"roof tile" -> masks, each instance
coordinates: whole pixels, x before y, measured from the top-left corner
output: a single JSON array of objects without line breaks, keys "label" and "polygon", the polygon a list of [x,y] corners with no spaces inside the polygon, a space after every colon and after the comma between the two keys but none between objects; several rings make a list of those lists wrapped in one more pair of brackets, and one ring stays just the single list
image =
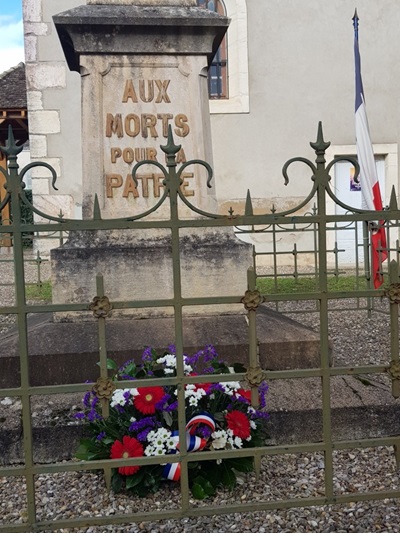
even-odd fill
[{"label": "roof tile", "polygon": [[0,74],[0,109],[19,109],[27,107],[26,84],[25,66],[22,62],[16,66]]}]

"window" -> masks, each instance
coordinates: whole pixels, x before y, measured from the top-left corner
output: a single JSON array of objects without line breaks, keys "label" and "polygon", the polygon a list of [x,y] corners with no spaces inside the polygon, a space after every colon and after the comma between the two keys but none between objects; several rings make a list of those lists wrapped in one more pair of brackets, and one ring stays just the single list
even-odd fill
[{"label": "window", "polygon": [[246,0],[197,0],[197,4],[200,8],[209,9],[228,16],[231,21],[226,36],[215,58],[212,66],[209,71],[210,114],[249,113],[249,91],[247,25],[247,11]]},{"label": "window", "polygon": [[[228,97],[228,84],[227,61],[227,37],[226,34],[209,68],[208,79],[209,97],[212,99],[220,99]],[[226,14],[225,8],[221,0],[197,0],[198,7],[204,8],[225,16]]]}]

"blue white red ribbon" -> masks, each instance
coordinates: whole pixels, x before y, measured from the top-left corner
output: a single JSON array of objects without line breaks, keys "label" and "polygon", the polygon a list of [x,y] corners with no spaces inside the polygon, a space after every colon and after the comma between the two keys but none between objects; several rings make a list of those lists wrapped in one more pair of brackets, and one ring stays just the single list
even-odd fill
[{"label": "blue white red ribbon", "polygon": [[[215,431],[215,423],[211,416],[206,413],[198,415],[190,419],[186,426],[186,444],[188,452],[196,451],[200,451],[206,447],[208,440],[197,436],[193,434],[199,425],[206,425],[213,431]],[[179,481],[181,472],[181,467],[180,463],[168,463],[163,470],[163,478],[174,481]],[[179,431],[173,431],[172,436],[176,441],[176,449],[170,453],[179,453]]]}]

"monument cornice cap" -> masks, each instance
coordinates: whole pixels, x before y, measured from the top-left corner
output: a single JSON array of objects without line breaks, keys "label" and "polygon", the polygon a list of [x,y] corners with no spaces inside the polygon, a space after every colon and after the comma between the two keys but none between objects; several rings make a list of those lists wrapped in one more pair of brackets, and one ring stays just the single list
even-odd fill
[{"label": "monument cornice cap", "polygon": [[129,5],[152,6],[158,5],[159,6],[196,6],[196,0],[87,0],[87,5]]},{"label": "monument cornice cap", "polygon": [[93,4],[80,6],[53,16],[54,21],[69,68],[74,71],[80,71],[79,58],[82,54],[108,55],[113,54],[133,54],[206,55],[211,62],[229,26],[229,19],[214,12],[196,7],[169,6],[159,5],[155,6],[108,4]]}]

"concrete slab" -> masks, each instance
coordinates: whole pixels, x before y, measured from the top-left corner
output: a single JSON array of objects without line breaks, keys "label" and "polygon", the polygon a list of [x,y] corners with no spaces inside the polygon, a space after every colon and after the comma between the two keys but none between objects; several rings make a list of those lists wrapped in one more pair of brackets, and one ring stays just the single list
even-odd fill
[{"label": "concrete slab", "polygon": [[[99,360],[97,321],[66,323],[54,323],[48,315],[34,315],[28,319],[28,337],[30,368],[30,382],[32,386],[78,383],[97,379],[99,370],[96,364]],[[310,329],[297,322],[270,309],[263,305],[259,309],[257,320],[258,337],[260,345],[260,361],[262,368],[269,370],[278,370],[320,367],[319,335]],[[208,344],[213,344],[221,357],[230,362],[242,362],[245,366],[248,359],[248,329],[245,315],[220,315],[222,316],[184,317],[184,345],[186,353],[194,353]],[[108,356],[120,364],[131,358],[138,359],[146,346],[151,346],[162,353],[174,340],[174,318],[159,318],[115,320],[108,319],[106,323],[107,347]],[[0,347],[0,388],[18,387],[20,383],[19,368],[18,335],[16,331],[4,337]]]}]

